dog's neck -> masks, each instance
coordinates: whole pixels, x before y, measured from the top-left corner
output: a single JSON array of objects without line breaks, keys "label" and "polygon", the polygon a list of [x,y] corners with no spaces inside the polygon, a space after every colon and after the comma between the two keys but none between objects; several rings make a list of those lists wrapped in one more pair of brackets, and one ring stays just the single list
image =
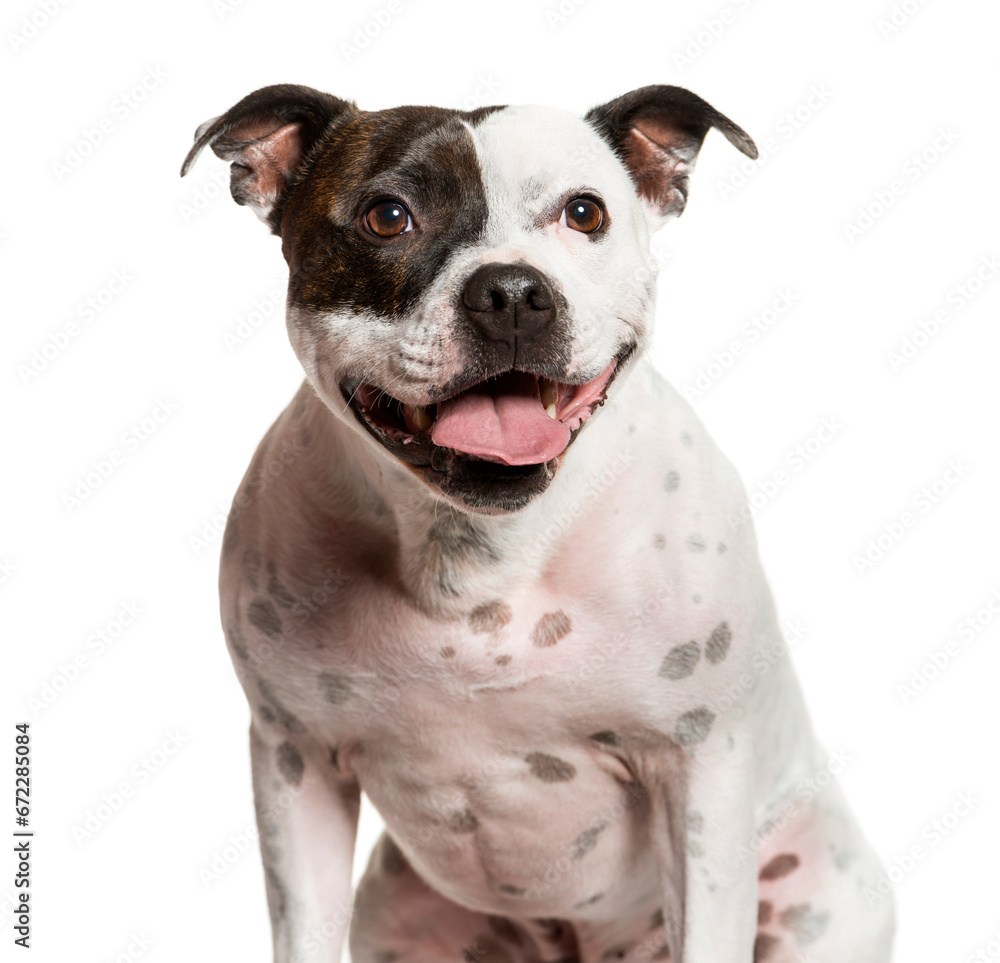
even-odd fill
[{"label": "dog's neck", "polygon": [[[307,399],[303,418],[313,433],[323,436],[312,467],[322,487],[336,497],[343,520],[377,530],[395,549],[397,575],[416,606],[442,617],[464,617],[477,606],[512,595],[521,587],[536,586],[553,564],[555,552],[565,549],[565,535],[594,500],[596,471],[584,469],[583,447],[609,445],[607,463],[621,456],[622,439],[613,440],[613,410],[603,411],[573,447],[550,486],[521,510],[505,514],[483,514],[464,511],[430,490],[422,481],[387,457],[358,432],[348,429],[305,384]],[[599,473],[608,470],[601,458]]]}]

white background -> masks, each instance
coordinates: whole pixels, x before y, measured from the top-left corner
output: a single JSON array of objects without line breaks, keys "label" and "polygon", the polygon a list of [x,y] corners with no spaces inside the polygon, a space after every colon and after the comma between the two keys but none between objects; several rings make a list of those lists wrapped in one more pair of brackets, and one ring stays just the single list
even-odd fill
[{"label": "white background", "polygon": [[[183,182],[177,173],[196,126],[259,86],[283,81],[312,85],[376,109],[409,102],[455,106],[532,101],[580,111],[650,82],[688,85],[748,130],[766,154],[733,191],[741,158],[717,133],[708,135],[685,215],[662,231],[657,363],[678,386],[703,386],[694,404],[755,495],[760,546],[783,618],[803,628],[792,652],[822,739],[851,758],[841,779],[870,838],[889,865],[918,845],[910,870],[893,873],[900,920],[897,960],[961,961],[1000,934],[998,724],[997,589],[997,278],[966,301],[956,288],[997,256],[997,6],[984,0],[908,0],[892,28],[893,0],[648,3],[613,0],[535,4],[404,0],[364,49],[350,50],[359,29],[387,4],[188,0],[155,5],[97,0],[65,3],[47,23],[42,2],[6,4],[0,21],[5,99],[0,267],[4,279],[2,581],[2,741],[11,760],[15,721],[33,724],[34,960],[106,961],[137,954],[136,934],[152,941],[143,960],[269,960],[263,879],[255,851],[230,859],[253,823],[246,739],[248,713],[224,648],[216,607],[217,528],[256,443],[301,379],[280,318],[285,269],[277,239],[228,198],[226,166],[207,154]],[[12,940],[13,861],[0,859],[0,935],[5,959]],[[121,456],[107,480],[73,507],[63,497],[116,450]],[[942,307],[947,321],[894,371],[890,356]],[[743,329],[785,290],[795,302],[754,342]],[[103,653],[93,639],[129,603],[142,613]],[[130,280],[88,324],[79,312],[119,271]],[[945,665],[918,695],[899,693],[932,651]],[[129,798],[86,839],[78,831],[124,784]],[[176,407],[141,444],[124,438],[133,424]],[[272,297],[280,305],[241,342],[232,337]],[[855,558],[880,534],[887,551],[863,572]],[[73,321],[80,327],[62,351],[44,347]],[[359,844],[359,868],[377,829],[368,813]],[[907,511],[914,519],[897,540],[884,532]],[[919,490],[940,480],[936,501],[924,512]],[[130,106],[123,98],[145,78],[150,89]],[[958,624],[982,610],[982,625],[961,635]],[[85,136],[104,120],[106,132],[89,150]],[[900,189],[886,210],[877,205],[894,180]],[[816,439],[804,467],[790,453]],[[859,207],[881,215],[859,222]]]}]

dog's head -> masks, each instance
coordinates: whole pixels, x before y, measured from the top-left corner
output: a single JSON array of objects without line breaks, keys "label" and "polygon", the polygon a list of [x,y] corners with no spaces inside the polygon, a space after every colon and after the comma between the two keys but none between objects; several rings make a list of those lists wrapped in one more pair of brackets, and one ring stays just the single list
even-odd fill
[{"label": "dog's head", "polygon": [[330,409],[381,451],[465,510],[500,512],[518,509],[547,487],[568,447],[620,375],[646,344],[652,314],[655,273],[649,251],[649,231],[685,208],[689,173],[709,129],[715,127],[746,155],[757,156],[747,134],[690,91],[665,85],[642,88],[590,111],[583,117],[540,107],[488,107],[470,112],[411,106],[372,112],[308,87],[281,85],[260,89],[200,128],[181,171],[184,175],[205,145],[232,164],[230,189],[280,236],[290,275],[286,316],[291,341],[313,387]]}]

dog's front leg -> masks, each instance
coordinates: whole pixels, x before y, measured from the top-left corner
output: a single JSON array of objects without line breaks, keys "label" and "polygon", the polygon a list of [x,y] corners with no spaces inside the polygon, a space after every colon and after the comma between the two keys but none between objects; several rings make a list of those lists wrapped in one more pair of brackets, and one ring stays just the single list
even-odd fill
[{"label": "dog's front leg", "polygon": [[254,796],[272,928],[275,963],[291,963],[308,959],[311,963],[334,963],[339,960],[351,913],[351,871],[361,792],[355,780],[340,777],[331,763],[329,750],[306,737],[276,738],[253,723],[250,734]]},{"label": "dog's front leg", "polygon": [[679,963],[752,963],[757,922],[757,860],[746,855],[753,832],[753,809],[751,795],[751,751],[749,735],[738,730],[720,734],[692,750],[670,745],[644,775],[651,803],[653,840],[659,865],[666,935],[672,961]]}]

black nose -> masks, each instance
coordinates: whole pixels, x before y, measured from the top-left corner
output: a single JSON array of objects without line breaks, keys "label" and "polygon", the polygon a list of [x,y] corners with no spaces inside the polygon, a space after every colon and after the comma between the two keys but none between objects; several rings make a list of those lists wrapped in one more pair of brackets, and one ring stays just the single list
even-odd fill
[{"label": "black nose", "polygon": [[467,316],[489,340],[507,342],[515,351],[518,344],[529,343],[545,333],[551,326],[556,317],[556,303],[552,289],[541,273],[527,265],[492,263],[479,268],[468,278],[462,294],[462,301]]}]

